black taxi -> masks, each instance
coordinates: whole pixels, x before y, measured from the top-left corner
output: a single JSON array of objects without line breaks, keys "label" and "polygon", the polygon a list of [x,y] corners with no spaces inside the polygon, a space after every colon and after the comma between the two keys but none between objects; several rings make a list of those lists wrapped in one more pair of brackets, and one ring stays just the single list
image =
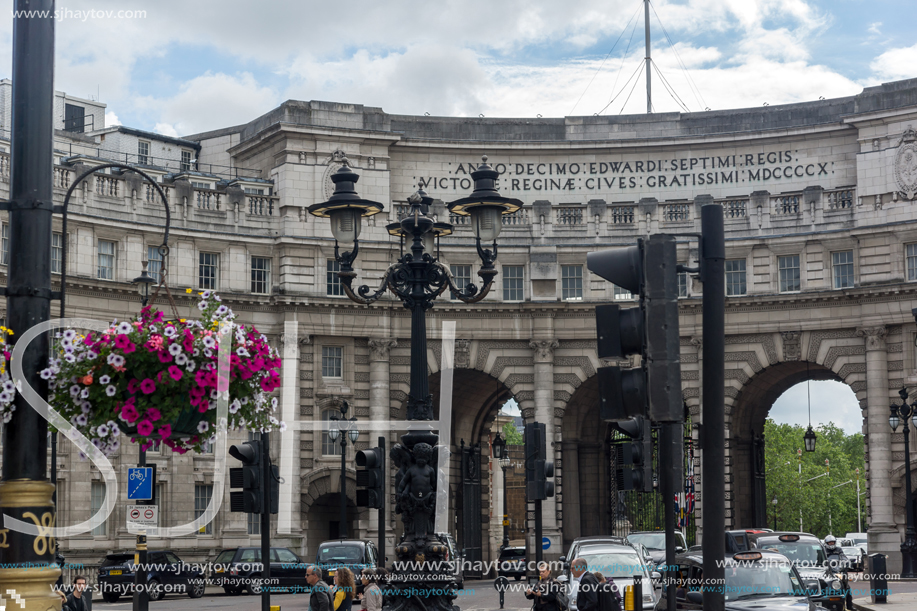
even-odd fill
[{"label": "black taxi", "polygon": [[793,564],[803,579],[807,580],[818,579],[822,593],[812,599],[825,608],[841,611],[850,596],[846,573],[846,567],[832,566],[821,541],[812,534],[796,532],[749,533],[748,539],[753,549],[770,550],[783,555]]},{"label": "black taxi", "polygon": [[[728,555],[725,560],[725,582],[719,587],[724,594],[726,610],[741,611],[753,609],[757,611],[809,611],[817,608],[807,588],[818,588],[817,584],[804,582],[795,568],[783,555],[763,550],[751,550]],[[703,610],[703,558],[701,552],[689,552],[676,557],[675,577],[676,585],[676,609]],[[658,608],[665,609],[667,605],[667,591],[663,588],[663,596]]]}]

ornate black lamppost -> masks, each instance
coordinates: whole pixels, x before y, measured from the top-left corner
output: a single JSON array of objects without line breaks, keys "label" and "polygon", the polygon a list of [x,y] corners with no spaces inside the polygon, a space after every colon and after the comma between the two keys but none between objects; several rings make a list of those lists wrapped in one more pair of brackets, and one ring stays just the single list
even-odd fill
[{"label": "ornate black lamppost", "polygon": [[342,401],[340,408],[341,418],[332,417],[331,422],[341,422],[342,427],[332,426],[328,434],[332,442],[336,441],[340,436],[341,458],[340,491],[340,524],[339,533],[341,539],[346,539],[348,535],[346,517],[346,447],[347,437],[354,445],[359,436],[359,431],[356,426],[356,417],[352,417],[348,421],[345,417],[349,407],[348,401]]},{"label": "ornate black lamppost", "polygon": [[[386,272],[377,291],[363,285],[355,293],[351,285],[356,275],[353,266],[358,253],[361,218],[382,212],[383,204],[359,198],[354,186],[359,178],[347,162],[330,177],[336,188],[329,201],[309,206],[312,215],[330,218],[335,243],[335,257],[340,265],[339,277],[346,295],[355,302],[366,305],[380,298],[386,290],[391,291],[412,313],[410,376],[410,392],[407,402],[407,420],[433,421],[433,404],[428,382],[425,314],[438,296],[448,289],[463,303],[477,303],[489,292],[496,274],[497,238],[502,228],[501,215],[515,212],[523,205],[519,200],[503,197],[496,191],[497,172],[487,164],[485,158],[473,175],[475,190],[470,196],[447,204],[452,213],[470,217],[482,266],[478,273],[484,283],[480,291],[472,282],[461,288],[455,286],[449,270],[428,250],[434,238],[451,233],[452,225],[437,222],[428,215],[433,201],[421,189],[411,196],[408,215],[388,231],[406,239],[411,247]],[[395,551],[398,560],[424,568],[395,576],[387,590],[394,593],[386,597],[386,607],[400,611],[451,611],[455,592],[449,587],[453,580],[443,575],[437,564],[445,560],[447,546],[432,533],[435,509],[436,469],[433,463],[438,434],[416,427],[407,432],[391,450],[392,459],[400,469],[395,511],[402,514],[405,534]],[[353,245],[352,251],[341,253],[338,246],[340,242]],[[491,243],[493,249],[482,247]]]},{"label": "ornate black lamppost", "polygon": [[890,408],[889,423],[893,431],[897,431],[898,426],[903,423],[903,428],[905,464],[905,477],[906,495],[905,506],[906,524],[905,539],[900,548],[902,556],[902,571],[901,576],[905,578],[917,578],[917,535],[915,531],[912,513],[912,498],[910,468],[911,470],[909,447],[909,431],[908,420],[911,419],[915,428],[917,428],[917,404],[907,404],[908,394],[906,388],[902,388],[899,392],[903,404],[899,406],[892,404]]},{"label": "ornate black lamppost", "polygon": [[149,299],[151,285],[155,284],[156,280],[147,271],[149,260],[142,260],[142,272],[140,276],[132,280],[132,284],[138,285],[137,286],[143,307],[146,307]]},{"label": "ornate black lamppost", "polygon": [[502,470],[503,480],[503,516],[502,520],[503,526],[503,540],[501,548],[505,548],[509,546],[508,527],[509,529],[508,502],[506,472],[510,462],[507,443],[498,433],[492,443],[493,458],[497,460]]}]

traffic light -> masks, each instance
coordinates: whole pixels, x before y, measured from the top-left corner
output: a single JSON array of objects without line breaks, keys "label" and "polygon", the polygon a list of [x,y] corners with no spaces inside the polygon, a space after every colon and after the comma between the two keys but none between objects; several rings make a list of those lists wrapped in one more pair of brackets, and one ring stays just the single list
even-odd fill
[{"label": "traffic light", "polygon": [[524,436],[526,478],[526,494],[527,500],[543,500],[554,496],[554,483],[546,480],[554,477],[554,468],[553,461],[547,461],[546,433],[544,424],[535,422],[525,425]]},{"label": "traffic light", "polygon": [[617,456],[616,479],[618,491],[633,490],[643,492],[653,492],[653,484],[652,449],[653,451],[652,430],[649,421],[642,417],[637,417],[630,420],[615,423],[617,429],[634,440],[615,445]]},{"label": "traffic light", "polygon": [[681,389],[678,309],[677,260],[675,238],[661,233],[639,241],[637,245],[594,252],[587,255],[587,266],[590,271],[639,297],[638,307],[623,309],[614,303],[596,307],[597,349],[600,359],[620,359],[632,355],[641,355],[640,368],[625,369],[615,366],[599,368],[597,377],[600,397],[600,416],[607,421],[622,421],[638,416],[648,416],[653,422],[682,422],[684,416]]},{"label": "traffic light", "polygon": [[357,498],[357,507],[382,508],[384,501],[384,450],[378,447],[356,452],[356,466],[365,468],[356,472]]},{"label": "traffic light", "polygon": [[[261,456],[262,452],[260,440],[252,440],[239,445],[235,445],[230,448],[229,454],[243,463],[242,468],[230,468],[230,488],[242,488],[242,491],[230,491],[230,507],[232,512],[243,512],[260,514],[262,509],[261,498],[261,483],[262,477]],[[272,477],[271,496],[271,505],[274,505],[273,499],[274,477]],[[278,488],[278,502],[279,500],[279,486]]]}]

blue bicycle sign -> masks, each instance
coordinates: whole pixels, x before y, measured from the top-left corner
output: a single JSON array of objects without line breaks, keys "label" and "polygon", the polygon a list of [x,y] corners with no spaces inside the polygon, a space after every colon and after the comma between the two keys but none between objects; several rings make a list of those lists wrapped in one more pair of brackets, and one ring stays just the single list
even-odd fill
[{"label": "blue bicycle sign", "polygon": [[151,500],[153,497],[153,469],[150,467],[137,467],[133,468],[129,468],[128,479],[128,500]]}]

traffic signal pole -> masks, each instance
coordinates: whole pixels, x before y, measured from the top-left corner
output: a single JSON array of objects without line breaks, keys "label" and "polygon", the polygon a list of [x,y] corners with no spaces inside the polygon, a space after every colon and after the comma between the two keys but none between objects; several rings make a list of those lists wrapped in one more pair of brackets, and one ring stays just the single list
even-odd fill
[{"label": "traffic signal pole", "polygon": [[681,431],[683,425],[666,423],[660,425],[659,477],[661,486],[661,493],[664,501],[665,541],[665,558],[666,570],[663,576],[666,590],[667,610],[672,611],[676,610],[675,557],[675,505],[677,466],[682,462],[676,454],[678,447],[676,435],[684,435]]},{"label": "traffic signal pole", "polygon": [[261,514],[260,519],[262,568],[261,611],[270,611],[270,588],[269,584],[271,575],[270,536],[270,510],[271,482],[272,474],[270,456],[270,433],[262,431],[260,435],[262,456],[261,461],[262,479],[261,492]]},{"label": "traffic signal pole", "polygon": [[725,555],[725,399],[724,385],[725,351],[725,249],[723,207],[718,204],[707,204],[701,208],[701,268],[703,287],[702,325],[703,331],[703,374],[702,381],[703,403],[702,411],[703,443],[702,447],[703,457],[702,471],[703,479],[703,538],[702,542],[704,586],[703,607],[706,611],[722,611],[724,607],[724,591],[725,568],[723,562]]},{"label": "traffic signal pole", "polygon": [[386,560],[386,532],[385,525],[386,513],[385,509],[386,505],[385,468],[385,459],[386,439],[383,435],[378,438],[378,447],[381,448],[382,466],[381,472],[383,497],[378,510],[378,531],[379,545],[378,550],[382,560],[383,568]]}]

